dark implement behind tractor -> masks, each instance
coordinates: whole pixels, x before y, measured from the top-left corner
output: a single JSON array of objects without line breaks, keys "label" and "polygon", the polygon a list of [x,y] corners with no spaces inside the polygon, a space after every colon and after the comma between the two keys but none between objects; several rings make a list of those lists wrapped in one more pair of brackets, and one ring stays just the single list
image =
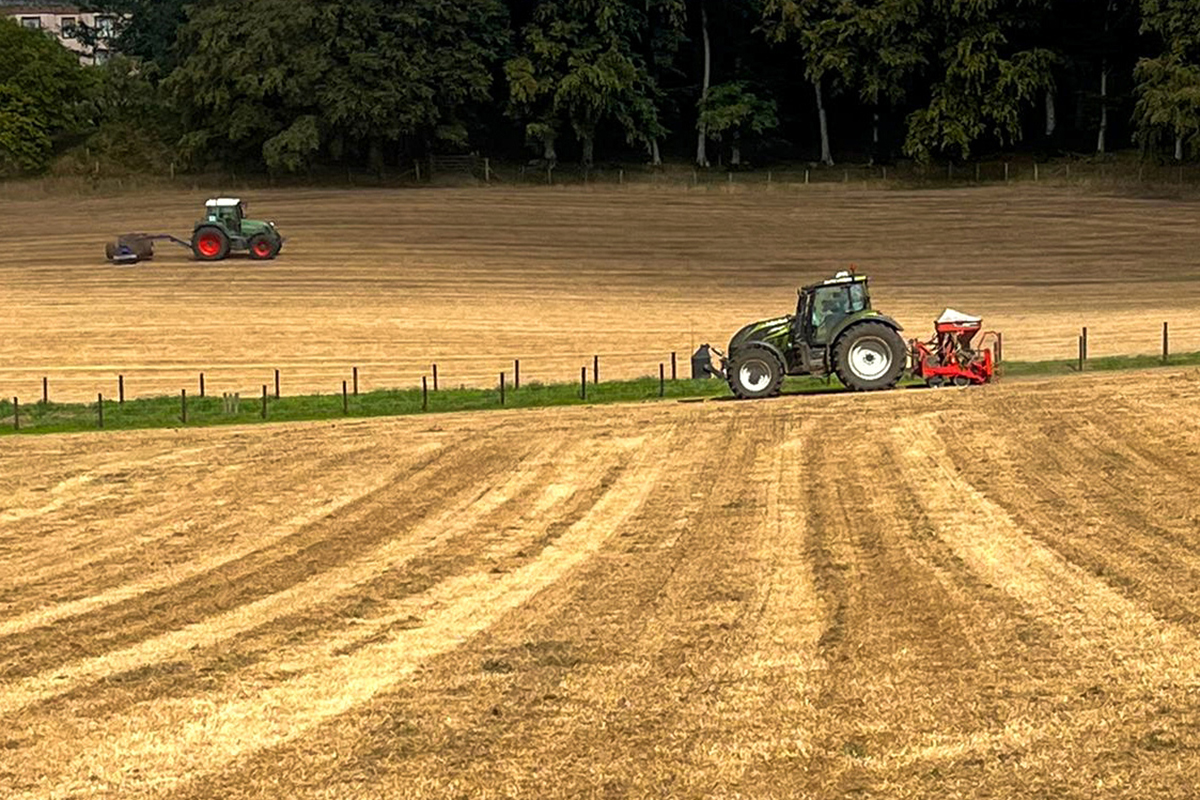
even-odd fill
[{"label": "dark implement behind tractor", "polygon": [[115,263],[132,263],[153,258],[155,241],[168,241],[190,249],[197,260],[214,261],[224,259],[232,252],[247,252],[252,259],[263,260],[276,258],[284,242],[272,222],[246,219],[244,204],[238,198],[215,198],[207,200],[205,218],[195,223],[191,241],[186,241],[169,234],[128,233],[120,235],[106,246],[106,258]]},{"label": "dark implement behind tractor", "polygon": [[801,288],[796,313],[747,325],[735,334],[730,343],[727,356],[722,358],[723,373],[733,392],[739,398],[769,397],[779,394],[785,375],[836,375],[846,387],[861,391],[893,388],[904,372],[908,357],[908,346],[900,334],[901,326],[893,319],[871,308],[867,277],[840,271],[834,278]]}]

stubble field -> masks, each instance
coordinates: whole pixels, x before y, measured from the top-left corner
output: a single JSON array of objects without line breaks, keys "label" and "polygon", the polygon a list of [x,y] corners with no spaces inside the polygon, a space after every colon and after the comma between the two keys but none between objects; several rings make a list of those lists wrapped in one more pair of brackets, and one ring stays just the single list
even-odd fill
[{"label": "stubble field", "polygon": [[205,371],[209,390],[254,394],[280,368],[284,393],[335,392],[357,365],[365,388],[415,387],[436,361],[446,384],[490,385],[519,357],[524,380],[569,381],[599,353],[603,378],[652,375],[673,350],[683,358],[703,341],[722,347],[741,324],[795,309],[795,287],[856,263],[872,276],[875,305],[897,317],[911,336],[929,336],[934,318],[947,306],[977,314],[1005,334],[1005,356],[1014,359],[1071,358],[1080,326],[1088,325],[1092,355],[1157,352],[1162,321],[1172,322],[1174,350],[1200,350],[1200,285],[1193,263],[1197,203],[1106,197],[1052,189],[1008,188],[907,192],[814,187],[762,191],[433,189],[396,191],[267,191],[248,194],[251,215],[274,220],[289,239],[279,260],[264,265],[240,259],[213,265],[193,262],[185,250],[161,243],[157,261],[125,268],[103,262],[103,242],[129,229],[187,234],[204,201],[205,191],[85,199],[8,197],[0,234],[0,396],[36,400],[48,376],[52,399],[77,401],[115,395],[117,374],[125,374],[128,395],[178,394]]},{"label": "stubble field", "polygon": [[0,441],[0,565],[0,793],[6,797],[219,798],[572,797],[1188,797],[1195,790],[1200,729],[1200,505],[1200,375],[1194,371],[1145,374],[1126,384],[1092,377],[971,389],[450,415],[424,419],[48,437]]},{"label": "stubble field", "polygon": [[[1190,798],[1200,774],[1200,371],[1178,369],[933,391],[487,412],[378,420],[0,439],[0,795],[6,798],[799,797]],[[1006,332],[1006,356],[1031,359],[1069,351],[1078,324],[1092,327],[1093,353],[1153,350],[1163,317],[1183,340],[1200,334],[1184,204],[991,189],[985,192],[690,194],[555,192],[278,193],[255,204],[293,238],[276,264],[203,266],[175,257],[128,269],[94,264],[95,230],[117,230],[139,203],[169,230],[187,226],[193,198],[15,202],[26,243],[55,207],[69,220],[56,247],[0,247],[1,306],[14,324],[1,343],[4,385],[32,383],[53,363],[52,385],[85,396],[119,367],[147,392],[171,390],[204,367],[216,392],[279,365],[295,383],[340,381],[338,351],[397,380],[428,358],[484,353],[484,365],[461,360],[463,381],[521,354],[523,371],[573,369],[594,350],[608,354],[613,378],[660,351],[725,336],[741,321],[787,306],[795,283],[824,274],[854,254],[877,278],[875,299],[921,333],[945,304],[980,313]]]}]

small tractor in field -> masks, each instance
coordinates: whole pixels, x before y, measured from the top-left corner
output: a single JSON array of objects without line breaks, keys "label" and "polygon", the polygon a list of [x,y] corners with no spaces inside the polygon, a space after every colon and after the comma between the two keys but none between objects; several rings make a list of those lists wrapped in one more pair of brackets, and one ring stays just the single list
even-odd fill
[{"label": "small tractor in field", "polygon": [[106,244],[105,253],[108,260],[115,263],[134,263],[154,257],[154,241],[168,241],[191,250],[196,260],[209,261],[223,260],[231,253],[245,252],[254,260],[266,260],[276,258],[284,242],[273,222],[246,219],[244,203],[238,198],[214,198],[206,201],[204,218],[195,223],[190,242],[168,234],[126,233]]},{"label": "small tractor in field", "polygon": [[914,374],[933,386],[949,383],[960,385],[988,382],[993,374],[992,352],[973,348],[972,340],[979,330],[980,319],[948,311],[938,322],[934,341],[905,343],[898,322],[871,307],[867,277],[844,271],[825,281],[801,288],[796,313],[749,324],[732,336],[727,355],[721,354],[722,369],[713,371],[724,377],[737,398],[771,397],[779,394],[785,376],[836,375],[845,387],[857,391],[891,389],[904,376],[911,356]]}]

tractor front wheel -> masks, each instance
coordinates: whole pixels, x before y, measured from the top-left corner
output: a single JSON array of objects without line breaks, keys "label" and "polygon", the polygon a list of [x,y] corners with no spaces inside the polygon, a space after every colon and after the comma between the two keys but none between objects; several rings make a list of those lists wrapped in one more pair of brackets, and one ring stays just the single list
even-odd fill
[{"label": "tractor front wheel", "polygon": [[743,399],[769,397],[779,395],[784,377],[784,367],[779,358],[770,348],[756,344],[749,344],[732,353],[726,365],[726,374],[729,385],[736,397]]},{"label": "tractor front wheel", "polygon": [[224,259],[228,254],[230,247],[229,237],[220,228],[208,226],[198,229],[193,236],[192,247],[194,255],[198,260],[207,261],[215,261]]},{"label": "tractor front wheel", "polygon": [[273,259],[277,254],[279,250],[279,243],[264,234],[257,234],[251,238],[248,244],[249,252],[252,259],[259,260],[266,260]]},{"label": "tractor front wheel", "polygon": [[847,388],[857,391],[889,389],[895,386],[904,371],[907,351],[904,341],[892,327],[881,323],[868,322],[854,325],[839,337],[833,349],[834,368],[838,377]]}]

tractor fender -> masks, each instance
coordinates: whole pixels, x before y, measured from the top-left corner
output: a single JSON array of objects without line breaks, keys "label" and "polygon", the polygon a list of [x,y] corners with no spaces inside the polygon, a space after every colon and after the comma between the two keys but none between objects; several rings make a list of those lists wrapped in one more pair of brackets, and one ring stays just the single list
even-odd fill
[{"label": "tractor fender", "polygon": [[785,369],[788,362],[785,357],[783,350],[771,341],[762,339],[745,339],[736,343],[737,347],[731,345],[729,352],[721,357],[721,369],[723,373],[726,371],[728,361],[734,354],[736,350],[743,346],[756,345],[768,350],[774,354],[779,360],[780,364],[784,365]]},{"label": "tractor fender", "polygon": [[854,315],[842,321],[832,332],[828,340],[831,346],[850,328],[857,324],[865,322],[872,322],[884,324],[898,332],[903,330],[902,326],[894,319],[884,314],[872,311]]}]

